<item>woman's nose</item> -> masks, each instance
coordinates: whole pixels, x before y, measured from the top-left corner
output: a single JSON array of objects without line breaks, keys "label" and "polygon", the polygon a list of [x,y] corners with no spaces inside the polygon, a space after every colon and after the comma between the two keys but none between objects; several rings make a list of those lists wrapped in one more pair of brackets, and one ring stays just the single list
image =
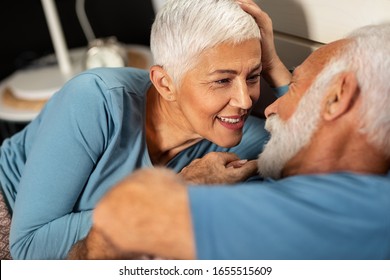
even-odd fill
[{"label": "woman's nose", "polygon": [[243,109],[248,110],[252,107],[253,102],[249,92],[248,88],[245,82],[245,85],[243,85],[239,86],[233,95],[230,101],[230,105],[235,106],[233,107],[238,107]]}]

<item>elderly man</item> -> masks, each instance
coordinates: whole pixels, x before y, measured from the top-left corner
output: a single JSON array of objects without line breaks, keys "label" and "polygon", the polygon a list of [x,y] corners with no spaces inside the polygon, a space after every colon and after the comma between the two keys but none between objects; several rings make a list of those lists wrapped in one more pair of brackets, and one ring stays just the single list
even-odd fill
[{"label": "elderly man", "polygon": [[[288,92],[266,109],[267,127],[271,134],[271,138],[258,160],[259,173],[264,179],[255,179],[233,186],[185,186],[183,181],[167,169],[144,170],[138,171],[107,193],[95,209],[93,229],[84,243],[84,258],[130,258],[132,253],[144,253],[168,258],[199,259],[390,259],[390,175],[390,82],[388,76],[390,65],[390,24],[361,28],[346,38],[327,45],[314,52],[302,65],[295,69]],[[194,164],[206,164],[202,161]]]}]

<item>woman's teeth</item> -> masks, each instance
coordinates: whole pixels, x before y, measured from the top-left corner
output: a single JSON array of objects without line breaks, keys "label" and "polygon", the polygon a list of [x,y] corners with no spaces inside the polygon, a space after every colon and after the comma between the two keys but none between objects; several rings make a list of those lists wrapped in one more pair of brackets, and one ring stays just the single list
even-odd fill
[{"label": "woman's teeth", "polygon": [[241,118],[233,118],[219,117],[220,120],[224,122],[234,124],[240,122]]}]

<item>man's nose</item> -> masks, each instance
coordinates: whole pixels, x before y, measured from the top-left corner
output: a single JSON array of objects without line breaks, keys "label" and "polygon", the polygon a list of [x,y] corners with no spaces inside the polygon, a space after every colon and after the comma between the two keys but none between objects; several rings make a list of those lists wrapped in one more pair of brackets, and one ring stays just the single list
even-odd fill
[{"label": "man's nose", "polygon": [[276,114],[277,112],[277,105],[278,99],[276,100],[268,106],[266,108],[264,112],[265,117],[267,118],[273,114]]}]

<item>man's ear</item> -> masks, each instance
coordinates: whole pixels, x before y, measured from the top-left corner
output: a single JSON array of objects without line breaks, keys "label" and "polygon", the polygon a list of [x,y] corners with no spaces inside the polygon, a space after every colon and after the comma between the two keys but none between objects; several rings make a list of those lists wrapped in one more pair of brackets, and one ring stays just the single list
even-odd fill
[{"label": "man's ear", "polygon": [[171,78],[167,72],[160,66],[156,65],[153,65],[150,69],[150,78],[153,84],[159,93],[165,100],[170,101],[174,101],[176,100],[175,91],[175,86]]},{"label": "man's ear", "polygon": [[336,77],[329,91],[324,100],[325,106],[323,115],[324,119],[330,121],[335,119],[346,113],[353,107],[354,103],[358,96],[360,91],[358,83],[355,74],[352,72],[343,72]]}]

